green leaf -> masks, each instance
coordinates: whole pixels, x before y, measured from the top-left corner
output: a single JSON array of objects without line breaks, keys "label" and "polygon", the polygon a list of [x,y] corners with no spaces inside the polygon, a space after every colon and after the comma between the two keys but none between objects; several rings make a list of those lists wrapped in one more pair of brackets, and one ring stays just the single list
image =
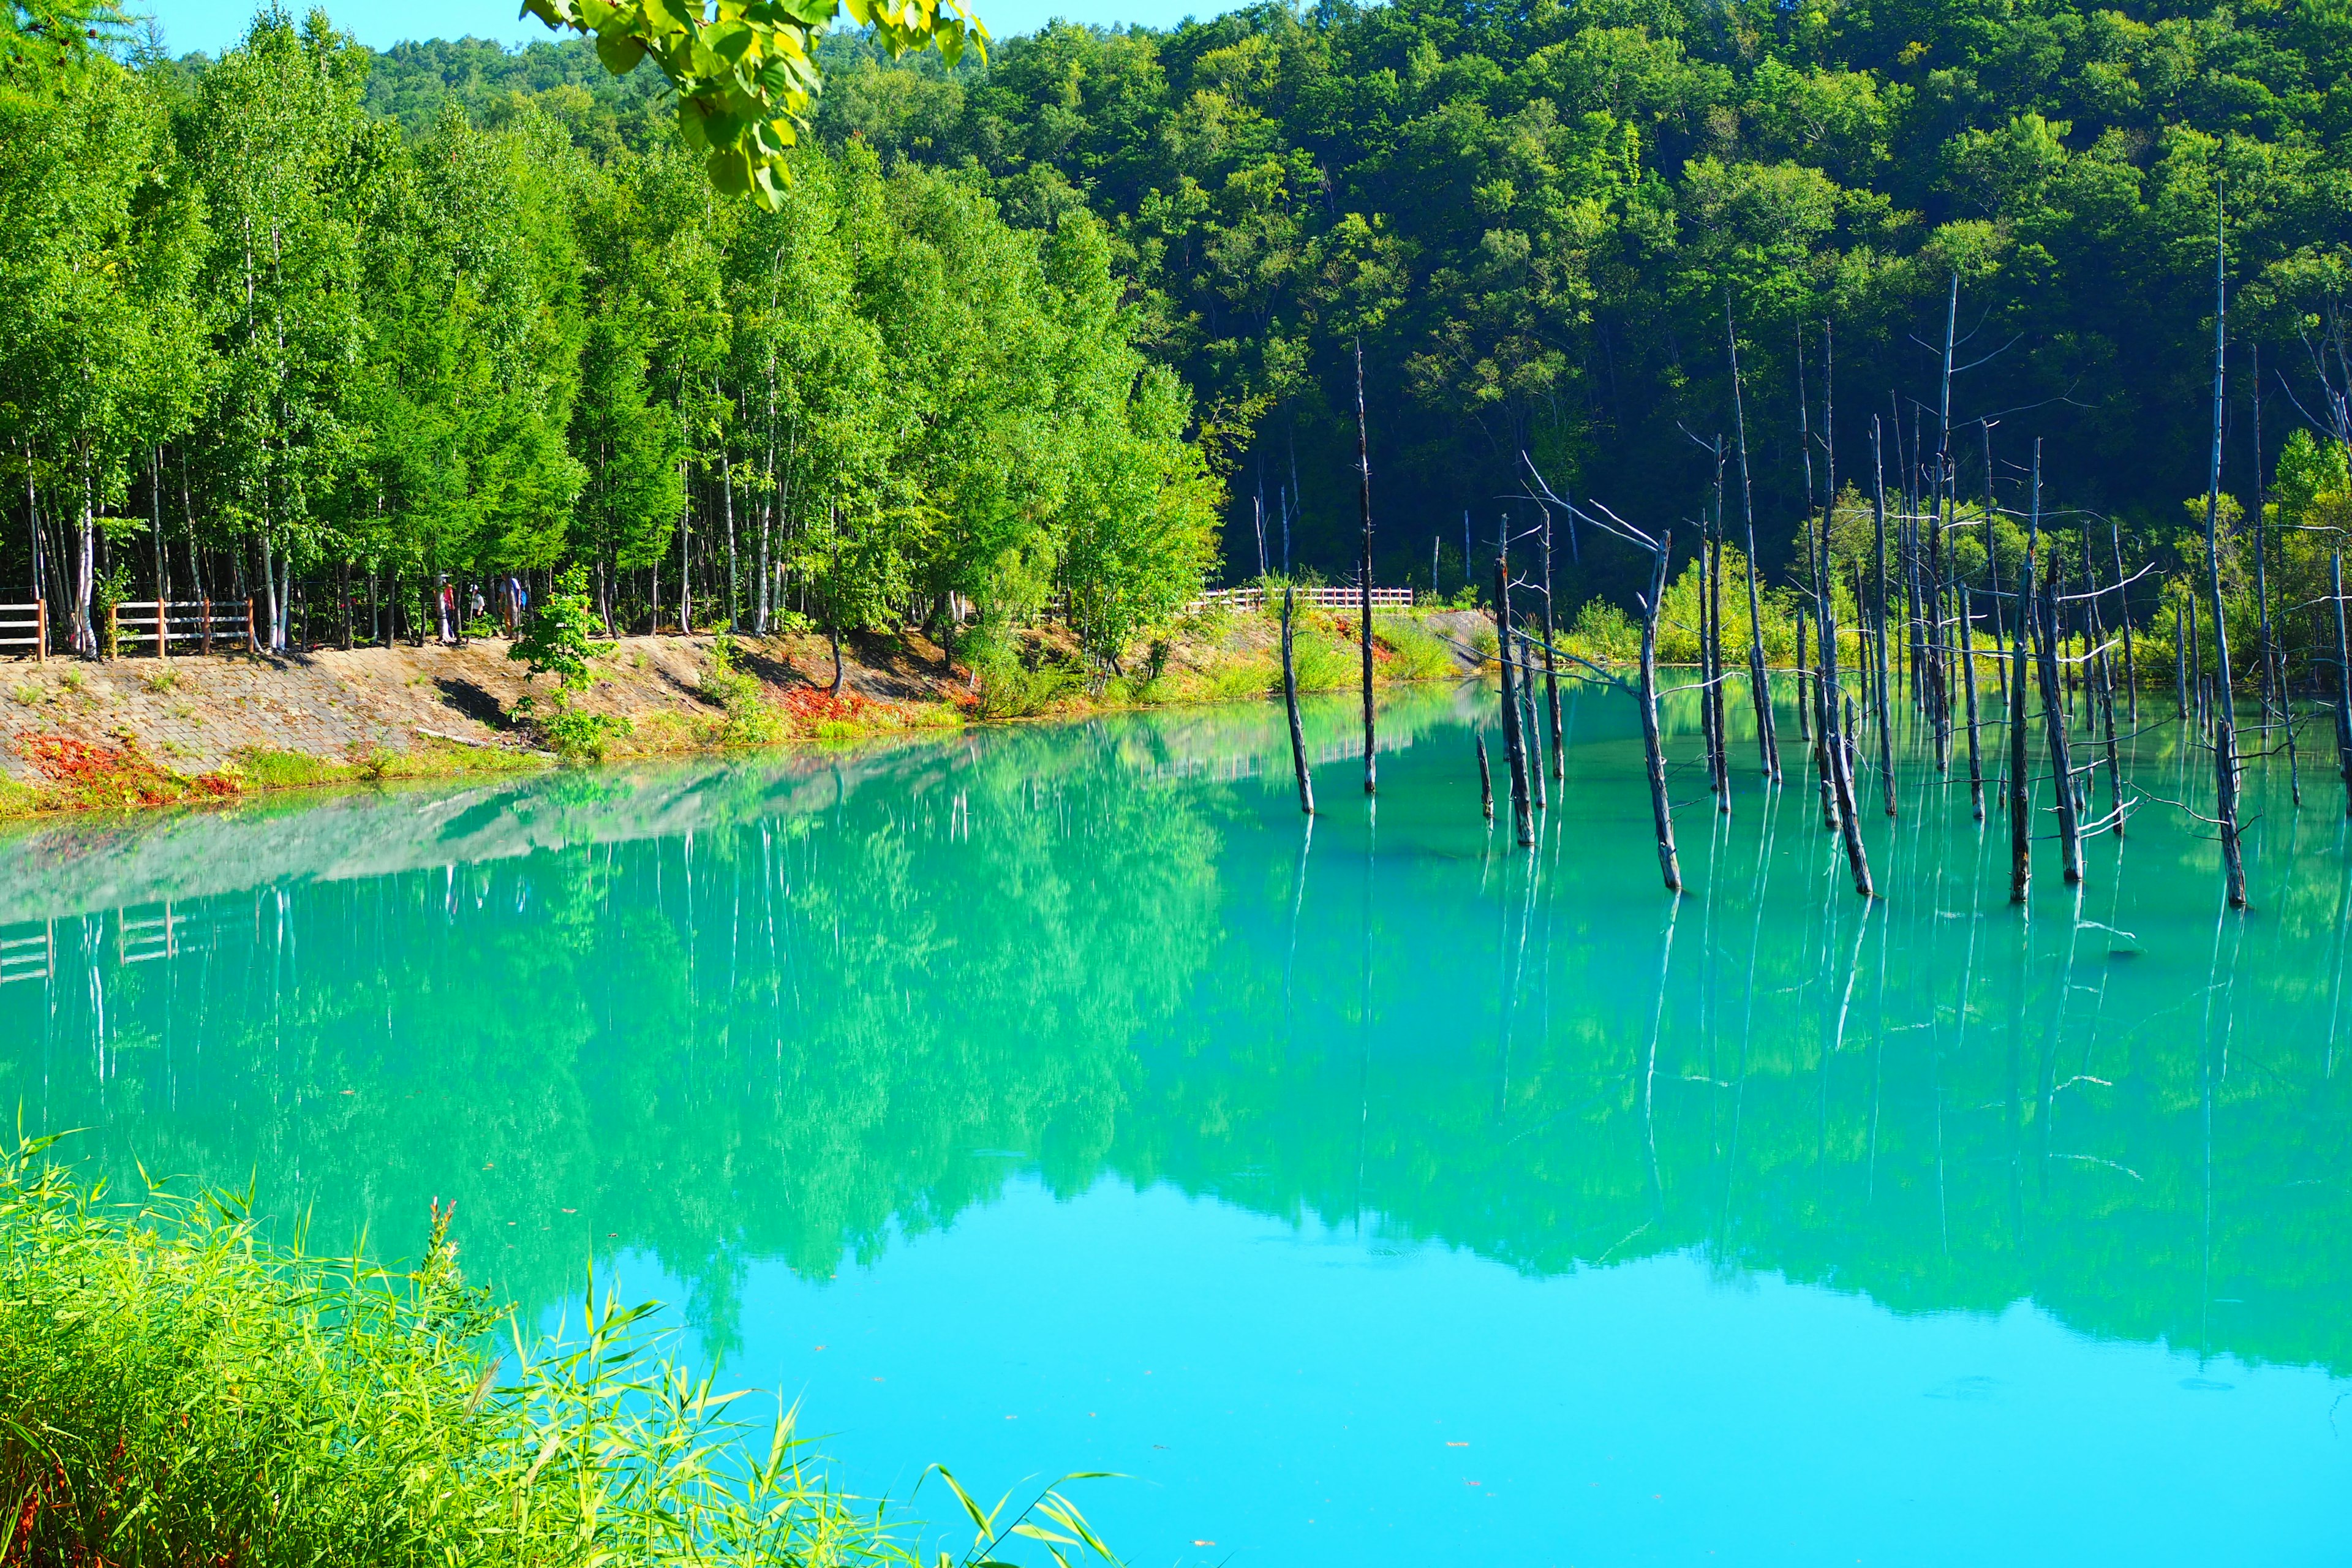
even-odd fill
[{"label": "green leaf", "polygon": [[643,59],[646,52],[646,46],[637,37],[625,34],[598,32],[596,48],[600,62],[614,76],[627,76]]},{"label": "green leaf", "polygon": [[740,145],[713,148],[707,159],[705,167],[714,187],[723,194],[732,195],[749,195],[752,189],[751,167],[748,154]]}]

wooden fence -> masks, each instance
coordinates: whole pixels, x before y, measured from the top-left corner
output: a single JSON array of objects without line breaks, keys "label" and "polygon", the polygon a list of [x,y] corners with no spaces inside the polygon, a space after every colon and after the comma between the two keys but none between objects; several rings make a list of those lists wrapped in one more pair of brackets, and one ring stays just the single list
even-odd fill
[{"label": "wooden fence", "polygon": [[140,647],[152,657],[166,657],[173,651],[209,654],[218,649],[251,647],[257,627],[252,600],[218,602],[206,600],[169,602],[129,601],[115,604],[110,612],[113,646],[120,654],[129,654]]},{"label": "wooden fence", "polygon": [[[1187,605],[1183,613],[1191,614],[1212,608],[1258,610],[1266,607],[1266,589],[1254,585],[1212,590]],[[1341,610],[1361,608],[1361,589],[1344,585],[1323,585],[1298,589],[1298,600],[1311,606]],[[1411,609],[1414,603],[1414,592],[1408,588],[1374,588],[1370,591],[1373,609]]]},{"label": "wooden fence", "polygon": [[45,602],[37,601],[29,604],[0,605],[0,648],[26,647],[36,660],[45,659],[47,641],[47,624]]}]

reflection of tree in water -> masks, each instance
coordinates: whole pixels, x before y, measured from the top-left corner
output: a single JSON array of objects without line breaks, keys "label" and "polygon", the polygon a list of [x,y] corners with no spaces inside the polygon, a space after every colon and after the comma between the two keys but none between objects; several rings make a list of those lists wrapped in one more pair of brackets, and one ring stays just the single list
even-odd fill
[{"label": "reflection of tree in water", "polygon": [[428,1199],[456,1195],[469,1262],[526,1300],[545,1303],[575,1286],[590,1255],[647,1251],[689,1284],[689,1310],[724,1348],[747,1263],[778,1258],[817,1279],[947,1224],[1033,1168],[1054,1192],[1154,1182],[1292,1218],[1359,1219],[1397,1241],[1444,1243],[1535,1275],[1696,1248],[1729,1274],[1754,1268],[1863,1291],[1900,1310],[1994,1309],[2031,1297],[2083,1331],[2352,1368],[2344,1299],[2347,1100],[2336,1074],[2346,877],[2321,851],[2334,823],[2262,819],[2256,866],[2307,868],[2278,879],[2242,942],[2213,924],[2209,847],[2155,821],[2136,824],[2127,855],[2036,904],[2021,941],[1972,825],[1926,811],[1872,847],[1895,896],[1875,905],[1844,894],[1808,802],[1797,794],[1718,826],[1697,889],[1668,905],[1643,878],[1639,820],[1573,765],[1626,739],[1591,706],[1532,861],[1488,856],[1474,805],[1453,827],[1413,793],[1466,777],[1468,740],[1442,696],[1382,726],[1408,747],[1387,767],[1369,932],[1363,824],[1335,813],[1309,848],[1286,777],[1219,784],[1220,757],[1282,755],[1278,712],[1263,706],[993,733],[879,756],[572,776],[473,802],[435,829],[504,858],[277,883],[182,906],[176,957],[131,963],[118,916],[61,921],[58,977],[0,991],[0,1086],[41,1126],[89,1125],[94,1154],[123,1178],[149,1167],[240,1181],[257,1171],[266,1202],[307,1207],[314,1237],[399,1252]]}]

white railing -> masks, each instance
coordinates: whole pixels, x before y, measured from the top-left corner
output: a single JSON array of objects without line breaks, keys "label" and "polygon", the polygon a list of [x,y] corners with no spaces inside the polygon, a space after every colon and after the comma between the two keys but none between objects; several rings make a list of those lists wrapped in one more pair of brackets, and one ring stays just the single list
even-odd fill
[{"label": "white railing", "polygon": [[253,601],[196,601],[175,602],[131,601],[117,603],[112,608],[114,645],[118,650],[128,654],[134,645],[142,645],[149,653],[167,655],[174,650],[202,653],[251,646],[255,631]]},{"label": "white railing", "polygon": [[[1261,610],[1267,605],[1267,592],[1260,585],[1210,590],[1186,605],[1182,613],[1192,614],[1213,608],[1237,610]],[[1352,586],[1328,584],[1297,589],[1298,601],[1318,608],[1343,610],[1361,607],[1361,590]],[[1374,588],[1370,592],[1374,609],[1411,609],[1414,603],[1414,592],[1408,588]]]},{"label": "white railing", "polygon": [[28,647],[37,660],[45,658],[47,640],[46,603],[37,601],[30,604],[0,605],[0,647]]}]

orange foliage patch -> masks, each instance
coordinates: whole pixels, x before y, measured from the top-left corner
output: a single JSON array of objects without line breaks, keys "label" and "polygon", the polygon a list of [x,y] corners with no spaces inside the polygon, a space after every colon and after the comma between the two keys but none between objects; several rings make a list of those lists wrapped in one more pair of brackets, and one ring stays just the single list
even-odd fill
[{"label": "orange foliage patch", "polygon": [[782,704],[794,720],[805,723],[834,721],[856,721],[867,716],[876,706],[871,700],[854,690],[845,690],[839,697],[815,686],[793,689],[782,700]]},{"label": "orange foliage patch", "polygon": [[165,805],[191,798],[218,797],[236,794],[236,781],[215,773],[191,778],[160,766],[133,742],[115,748],[65,736],[26,731],[15,736],[15,748],[49,784],[53,784],[67,797],[60,804],[87,807]]}]

